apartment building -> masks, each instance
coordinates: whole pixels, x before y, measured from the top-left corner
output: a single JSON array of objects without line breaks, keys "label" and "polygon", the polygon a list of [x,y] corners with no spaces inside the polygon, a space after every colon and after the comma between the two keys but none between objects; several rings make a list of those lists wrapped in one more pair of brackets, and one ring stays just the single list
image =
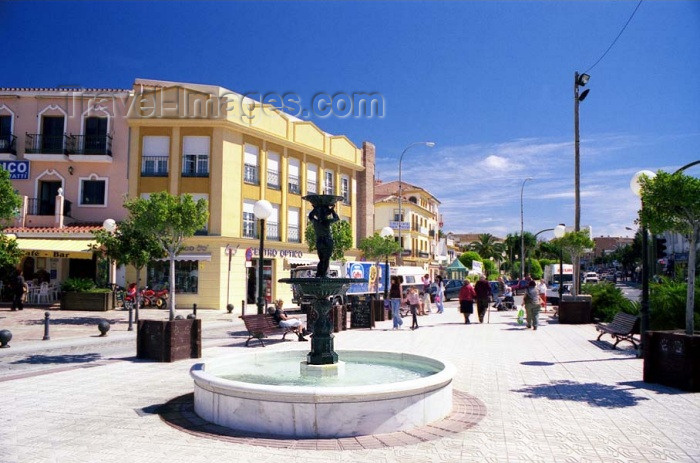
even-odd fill
[{"label": "apartment building", "polygon": [[78,89],[46,88],[0,88],[0,167],[10,172],[12,184],[23,200],[15,225],[5,231],[16,236],[20,247],[26,253],[21,265],[27,280],[40,273],[52,283],[62,281],[69,277],[95,277],[96,260],[90,247],[94,242],[92,232],[108,218],[119,220],[126,216],[122,204],[128,187],[126,175],[128,160],[128,125],[120,110],[129,100],[130,90],[99,88]]},{"label": "apartment building", "polygon": [[[133,90],[134,105],[128,119],[130,131],[129,196],[146,197],[153,192],[167,191],[173,194],[189,193],[196,199],[203,198],[209,200],[210,216],[207,226],[187,241],[186,249],[178,258],[176,269],[178,305],[189,307],[196,302],[199,308],[221,308],[230,303],[239,308],[242,300],[251,305],[257,299],[257,262],[263,258],[264,274],[264,293],[268,302],[280,298],[289,304],[292,294],[288,285],[276,283],[278,279],[289,276],[289,269],[295,265],[315,263],[318,259],[315,253],[310,253],[304,239],[310,205],[301,198],[309,193],[342,195],[336,209],[339,217],[352,225],[355,249],[358,240],[372,233],[371,206],[357,203],[372,197],[374,170],[374,147],[367,142],[361,150],[344,136],[327,134],[311,122],[301,120],[221,87],[154,80],[136,79]],[[259,222],[254,215],[254,204],[261,199],[269,200],[274,211],[266,221],[264,256],[259,255]],[[167,262],[156,262],[148,266],[145,277],[151,286],[167,280]],[[348,260],[353,260],[357,250],[348,252]],[[131,273],[126,276],[131,280],[136,277]]]},{"label": "apartment building", "polygon": [[401,246],[403,250],[403,265],[423,267],[426,271],[438,267],[435,256],[438,241],[439,219],[439,213],[438,208],[440,203],[434,196],[424,189],[418,186],[403,182],[401,187],[402,199],[400,213],[398,207],[399,181],[383,182],[378,179],[375,183],[374,199],[375,217],[375,231],[379,232],[384,227],[388,226],[392,228],[397,239],[399,227],[401,227]]}]

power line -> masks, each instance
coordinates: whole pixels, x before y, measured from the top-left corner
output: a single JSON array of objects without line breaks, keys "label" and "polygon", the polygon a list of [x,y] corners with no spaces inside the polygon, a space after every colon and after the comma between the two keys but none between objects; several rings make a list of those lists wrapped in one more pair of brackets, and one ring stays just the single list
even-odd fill
[{"label": "power line", "polygon": [[588,73],[592,69],[603,59],[612,48],[625,30],[633,18],[637,11],[641,5],[643,0],[640,0],[636,6],[634,10],[627,21],[622,28],[610,45],[598,60],[584,72],[584,74]]}]

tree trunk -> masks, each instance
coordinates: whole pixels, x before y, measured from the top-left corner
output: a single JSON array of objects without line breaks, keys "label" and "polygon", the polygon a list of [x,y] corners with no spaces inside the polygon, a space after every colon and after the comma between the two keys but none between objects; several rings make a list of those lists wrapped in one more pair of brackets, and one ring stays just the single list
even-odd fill
[{"label": "tree trunk", "polygon": [[169,310],[169,320],[174,320],[175,314],[175,252],[169,252],[169,264],[170,262],[169,271],[169,299],[170,303]]},{"label": "tree trunk", "polygon": [[698,227],[694,227],[691,233],[690,240],[690,244],[688,258],[688,277],[687,290],[686,313],[686,334],[692,336],[694,332],[694,302],[695,282],[696,268],[697,238],[699,231]]},{"label": "tree trunk", "polygon": [[140,290],[140,280],[141,282],[140,274],[142,267],[137,267],[136,269],[137,273],[137,277],[136,281],[137,285],[136,287],[135,302],[135,321],[138,327],[139,313],[141,299]]}]

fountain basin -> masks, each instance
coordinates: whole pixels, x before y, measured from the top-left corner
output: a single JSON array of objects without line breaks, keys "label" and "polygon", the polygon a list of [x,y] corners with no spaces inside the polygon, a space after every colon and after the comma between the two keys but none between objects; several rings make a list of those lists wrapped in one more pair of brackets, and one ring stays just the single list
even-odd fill
[{"label": "fountain basin", "polygon": [[432,358],[397,352],[369,351],[340,351],[343,360],[348,366],[348,381],[359,382],[354,363],[360,369],[366,364],[390,366],[420,372],[412,379],[374,384],[342,385],[342,378],[331,379],[334,385],[295,385],[274,379],[279,385],[222,378],[252,365],[256,370],[264,372],[268,363],[287,362],[299,369],[299,362],[305,359],[307,351],[296,350],[281,352],[271,351],[218,359],[194,365],[190,372],[194,382],[194,410],[202,419],[222,426],[241,431],[296,438],[335,438],[403,431],[444,418],[452,411],[452,380],[455,369],[450,363]]}]

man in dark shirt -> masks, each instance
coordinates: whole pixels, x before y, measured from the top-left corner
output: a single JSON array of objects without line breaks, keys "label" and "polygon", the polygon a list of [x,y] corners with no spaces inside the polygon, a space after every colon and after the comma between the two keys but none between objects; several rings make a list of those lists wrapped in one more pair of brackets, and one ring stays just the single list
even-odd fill
[{"label": "man in dark shirt", "polygon": [[477,306],[478,316],[480,323],[483,323],[483,319],[489,304],[489,298],[491,294],[491,288],[484,275],[481,275],[479,279],[476,283],[474,288],[476,293],[477,301]]},{"label": "man in dark shirt", "polygon": [[291,330],[297,334],[300,342],[308,340],[304,336],[306,330],[299,319],[295,317],[289,317],[283,309],[283,302],[282,299],[275,301],[275,309],[272,314],[280,327],[286,328]]},{"label": "man in dark shirt", "polygon": [[24,294],[25,288],[25,281],[22,275],[22,271],[19,271],[12,284],[13,298],[11,309],[12,311],[19,310],[23,310],[23,304],[22,299]]}]

